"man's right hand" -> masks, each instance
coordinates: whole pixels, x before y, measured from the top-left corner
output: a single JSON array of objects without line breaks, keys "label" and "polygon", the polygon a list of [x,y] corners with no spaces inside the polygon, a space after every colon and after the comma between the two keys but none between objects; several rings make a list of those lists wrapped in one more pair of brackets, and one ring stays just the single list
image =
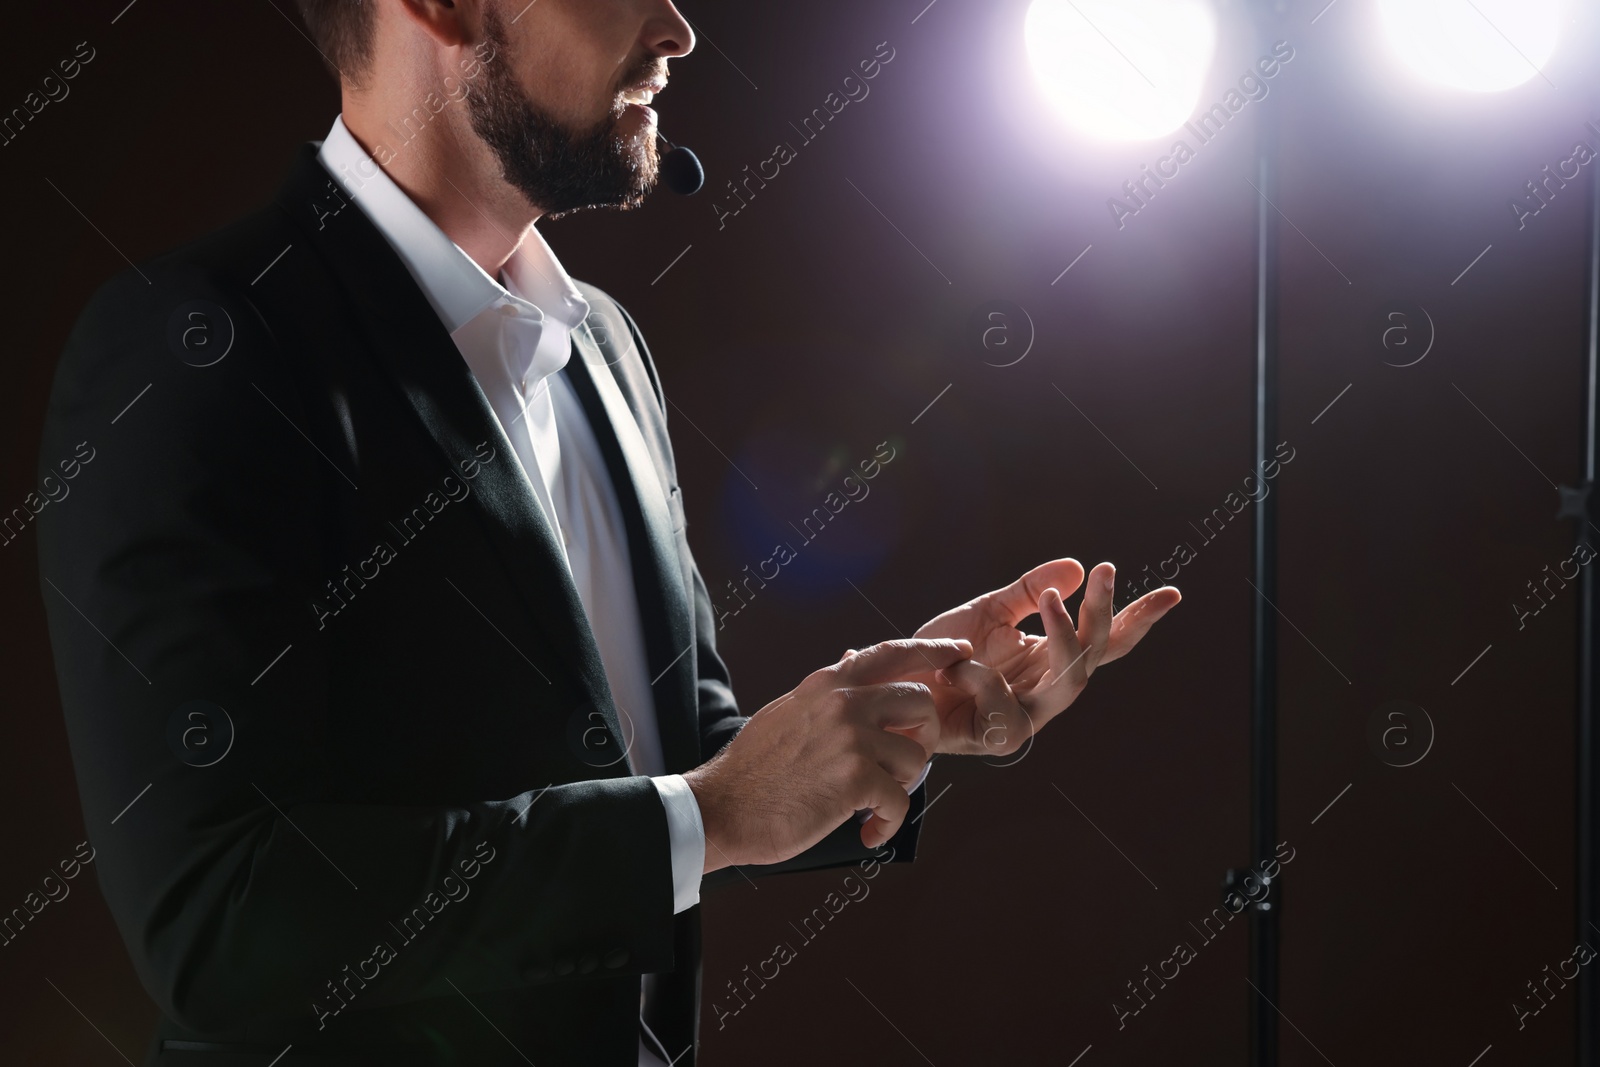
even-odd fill
[{"label": "man's right hand", "polygon": [[732,865],[778,863],[807,850],[863,808],[873,812],[860,829],[863,845],[876,849],[894,835],[911,806],[906,788],[917,779],[938,744],[939,718],[929,687],[900,679],[955,665],[971,656],[973,646],[966,640],[901,638],[848,654],[842,661],[812,673],[794,690],[756,712],[722,751],[706,763],[684,775],[698,803],[706,838],[704,873]]}]

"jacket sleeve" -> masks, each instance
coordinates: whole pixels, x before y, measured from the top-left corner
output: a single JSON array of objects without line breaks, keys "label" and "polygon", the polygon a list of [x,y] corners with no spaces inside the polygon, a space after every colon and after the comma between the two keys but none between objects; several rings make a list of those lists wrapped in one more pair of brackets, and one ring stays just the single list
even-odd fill
[{"label": "jacket sleeve", "polygon": [[[691,550],[690,554],[702,754],[707,760],[730,742],[749,717],[739,714],[727,666],[715,647],[716,618],[709,594]],[[703,879],[703,890],[744,880],[740,877],[839,867],[875,858],[882,860],[882,850],[871,850],[860,841],[859,825],[853,817],[806,851],[777,864],[722,868]],[[911,807],[903,824],[883,847],[892,850],[888,862],[911,862],[915,857],[927,787],[926,780],[911,793]],[[649,375],[664,421],[667,407],[656,367],[636,322],[621,304],[612,299],[628,326],[636,348]]]},{"label": "jacket sleeve", "polygon": [[361,473],[314,443],[294,361],[310,357],[279,345],[238,282],[180,263],[127,272],[100,288],[78,319],[55,375],[39,466],[59,479],[61,457],[80,457],[70,493],[44,506],[37,521],[41,587],[95,871],[143,984],[165,1013],[191,1029],[218,1032],[260,1020],[377,1006],[483,990],[673,969],[673,896],[666,819],[657,790],[645,776],[583,781],[507,797],[471,797],[447,806],[362,803],[347,798],[321,742],[338,710],[329,703],[330,637],[307,626],[308,604],[323,586],[334,504]]}]

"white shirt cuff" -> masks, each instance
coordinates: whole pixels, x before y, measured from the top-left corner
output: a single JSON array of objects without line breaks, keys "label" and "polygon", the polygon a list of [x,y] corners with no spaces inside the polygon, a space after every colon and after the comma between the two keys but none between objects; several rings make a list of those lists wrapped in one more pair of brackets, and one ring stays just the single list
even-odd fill
[{"label": "white shirt cuff", "polygon": [[705,859],[705,842],[702,818],[697,801],[683,776],[674,774],[651,778],[661,797],[667,819],[674,894],[674,914],[680,913],[699,903],[701,882]]},{"label": "white shirt cuff", "polygon": [[922,785],[928,775],[932,764],[930,759],[925,765],[923,770],[914,783],[907,788],[908,795],[913,792]]}]

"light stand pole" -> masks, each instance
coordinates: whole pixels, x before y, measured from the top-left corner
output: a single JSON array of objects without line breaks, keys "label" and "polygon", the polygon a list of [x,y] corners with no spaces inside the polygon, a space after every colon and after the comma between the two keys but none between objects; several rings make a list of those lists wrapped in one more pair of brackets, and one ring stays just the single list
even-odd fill
[{"label": "light stand pole", "polygon": [[[1593,567],[1583,568],[1579,622],[1576,734],[1576,940],[1593,946],[1600,933],[1600,916],[1597,912],[1597,862],[1600,858],[1600,801],[1594,777],[1600,762],[1600,697],[1596,688],[1596,668],[1600,653],[1600,586]],[[1579,520],[1576,543],[1595,544],[1591,538],[1593,488],[1600,452],[1597,448],[1597,377],[1600,373],[1600,177],[1590,174],[1588,273],[1586,290],[1587,346],[1587,386],[1583,401],[1585,428],[1584,478],[1578,490],[1562,487],[1559,517]],[[1577,1064],[1595,1064],[1600,1051],[1600,982],[1593,967],[1581,968],[1577,983]]]},{"label": "light stand pole", "polygon": [[[1277,622],[1272,605],[1277,599],[1278,496],[1274,492],[1260,499],[1254,512],[1253,581],[1257,594],[1253,601],[1250,848],[1252,861],[1261,862],[1275,854],[1277,841],[1278,729],[1278,657]],[[1267,106],[1257,115],[1255,183],[1258,192],[1256,225],[1255,408],[1254,452],[1257,476],[1273,457],[1277,431],[1278,314],[1279,308],[1277,188],[1279,120],[1276,106]],[[1252,987],[1249,1030],[1251,1067],[1274,1067],[1278,1064],[1279,940],[1284,893],[1279,874],[1258,901],[1250,903],[1249,977]],[[1257,42],[1270,42],[1282,6],[1275,0],[1259,0],[1254,6]],[[1238,877],[1229,878],[1238,893]]]},{"label": "light stand pole", "polygon": [[[1275,616],[1269,601],[1277,600],[1277,497],[1274,492],[1259,501],[1254,515],[1253,580],[1258,593],[1253,602],[1250,843],[1252,857],[1258,861],[1275,854],[1277,822],[1277,715],[1278,647]],[[1276,212],[1267,199],[1276,199],[1276,112],[1268,108],[1259,117],[1257,175],[1258,188],[1255,377],[1255,462],[1257,472],[1272,458],[1277,426],[1278,297]],[[1250,908],[1250,972],[1255,994],[1251,1002],[1251,1067],[1276,1067],[1277,1051],[1278,951],[1283,889],[1279,878],[1276,885]]]},{"label": "light stand pole", "polygon": [[[1277,829],[1278,651],[1276,617],[1269,601],[1277,601],[1277,493],[1262,498],[1255,511],[1252,578],[1258,591],[1253,611],[1250,846],[1257,862],[1275,854]],[[1576,728],[1576,937],[1579,942],[1600,946],[1600,788],[1595,779],[1600,767],[1600,582],[1593,567],[1583,568],[1579,614]],[[1276,107],[1266,106],[1258,116],[1255,184],[1258,190],[1255,379],[1255,455],[1258,473],[1269,459],[1277,429],[1278,226],[1276,208],[1279,123]],[[1560,487],[1558,518],[1579,521],[1575,542],[1596,547],[1590,531],[1600,529],[1600,505],[1593,492],[1600,463],[1600,171],[1591,167],[1586,292],[1586,387],[1583,403],[1585,438],[1583,481],[1578,488]],[[1284,893],[1280,876],[1250,908],[1250,981],[1253,988],[1249,1034],[1251,1067],[1277,1067],[1280,934]],[[1583,1066],[1600,1063],[1600,968],[1582,967],[1576,981],[1576,1062]],[[1284,0],[1252,0],[1257,43],[1270,42],[1284,12]],[[1239,894],[1245,870],[1228,871],[1229,894]]]}]

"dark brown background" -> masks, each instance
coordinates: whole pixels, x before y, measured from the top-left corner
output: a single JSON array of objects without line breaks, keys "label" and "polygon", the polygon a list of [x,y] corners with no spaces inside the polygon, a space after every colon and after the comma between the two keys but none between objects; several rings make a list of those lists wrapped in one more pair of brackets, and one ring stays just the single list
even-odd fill
[{"label": "dark brown background", "polygon": [[[659,194],[642,212],[563,219],[544,228],[571,272],[611,290],[641,322],[665,380],[698,561],[712,590],[741,574],[883,440],[898,448],[866,500],[848,507],[719,637],[750,712],[850,646],[908,633],[925,618],[1056,555],[1115,562],[1129,578],[1188,539],[1200,552],[1176,579],[1186,600],[1131,659],[1113,665],[1015,767],[945,759],[935,767],[919,861],[884,873],[810,945],[791,928],[842,881],[834,871],[732,887],[706,898],[705,1063],[1030,1063],[1139,1064],[1244,1062],[1248,993],[1243,922],[1231,926],[1119,1033],[1111,1003],[1146,964],[1156,965],[1218,901],[1221,872],[1264,858],[1247,855],[1250,512],[1204,546],[1190,529],[1251,472],[1253,213],[1251,122],[1270,107],[1282,120],[1284,225],[1281,435],[1297,452],[1273,484],[1281,505],[1281,838],[1290,843],[1281,999],[1284,1063],[1469,1063],[1571,1063],[1572,989],[1518,1033],[1510,1001],[1573,949],[1574,588],[1518,630],[1511,602],[1571,550],[1553,486],[1581,479],[1586,173],[1519,233],[1506,202],[1515,189],[1593,135],[1593,26],[1578,24],[1542,80],[1490,97],[1436,93],[1414,84],[1384,53],[1367,3],[1303,4],[1283,21],[1296,54],[1270,88],[1119,233],[1104,202],[1165,146],[1104,147],[1066,134],[1031,87],[1021,40],[1022,0],[754,5],[715,1],[684,6],[703,38],[658,105],[666,134],[699,150],[712,181],[690,201]],[[18,506],[33,486],[38,428],[53,366],[78,308],[113,272],[238,216],[271,195],[298,143],[324,135],[338,99],[286,1],[186,6],[98,0],[71,10],[30,10],[0,78],[0,109],[10,109],[82,39],[99,55],[1,156],[10,249],[0,508]],[[0,1060],[108,1064],[140,1057],[155,1016],[90,878],[0,951]],[[0,911],[14,907],[84,835],[55,689],[31,531],[0,551],[5,612]],[[710,205],[729,176],[760,160],[881,41],[896,49],[865,100],[851,105],[723,230]],[[1426,760],[1402,770],[1380,764],[1366,740],[1372,710],[1396,698],[1426,707],[1438,736]],[[967,322],[978,304],[999,297],[1027,310],[1038,340],[1016,367],[988,367]],[[1390,299],[1425,305],[1437,326],[1436,348],[1417,367],[1390,368],[1378,343]],[[783,940],[800,954],[721,1030],[710,1004]],[[1207,104],[1262,52],[1230,6]]]}]

